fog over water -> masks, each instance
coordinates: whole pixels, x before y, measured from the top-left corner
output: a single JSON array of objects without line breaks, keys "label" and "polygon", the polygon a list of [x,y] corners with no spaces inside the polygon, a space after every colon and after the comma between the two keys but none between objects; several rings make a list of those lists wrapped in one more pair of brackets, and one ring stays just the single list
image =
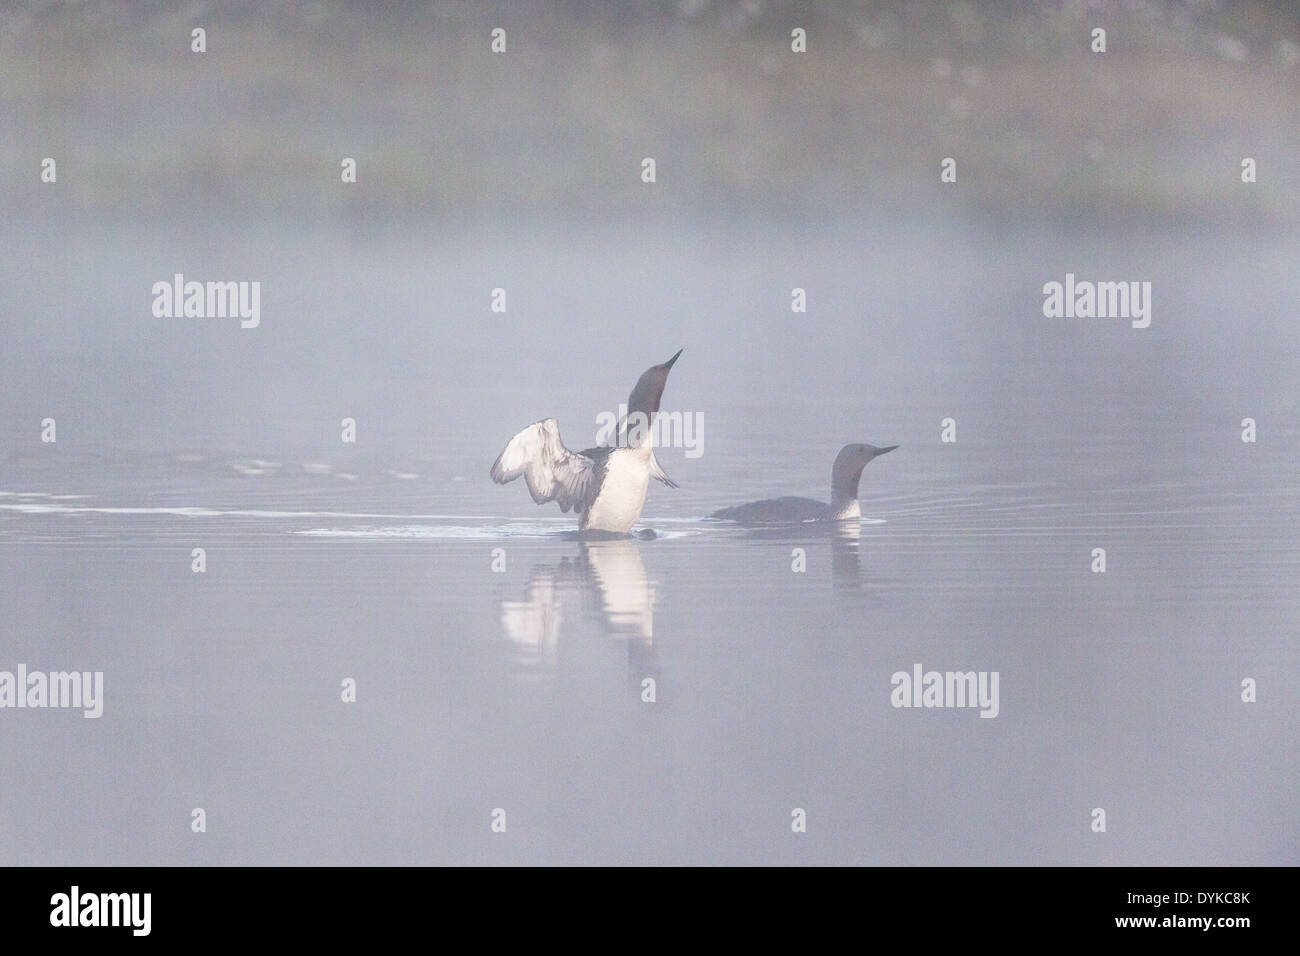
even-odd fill
[{"label": "fog over water", "polygon": [[[289,5],[211,16],[207,60],[190,58],[186,17],[100,11],[98,34],[68,10],[25,7],[7,16],[0,107],[9,128],[0,307],[0,669],[104,671],[104,713],[0,708],[0,860],[24,864],[447,863],[1295,864],[1300,516],[1297,378],[1300,235],[1294,221],[1299,105],[1292,14],[1264,4],[1265,23],[1212,25],[1173,2],[1111,30],[1116,78],[1075,49],[1054,60],[1041,39],[1083,28],[1067,9],[1025,19],[1036,54],[1005,38],[1006,8],[994,4],[977,42],[979,16],[826,5],[827,52],[790,65],[786,6],[735,21],[730,4],[668,6],[663,18],[603,17],[581,3],[507,24],[519,58],[499,67],[486,51],[493,10],[441,3],[373,22],[348,4],[321,4],[319,23]],[[663,402],[700,425],[697,447],[657,450],[678,490],[653,483],[633,540],[582,542],[573,517],[487,478],[493,458],[528,422],[555,416],[570,448],[586,448],[645,368],[680,350]],[[861,526],[748,529],[703,519],[715,508],[783,494],[828,498],[831,460],[848,441],[901,446],[863,472]],[[998,672],[999,713],[891,706],[894,673],[924,670]],[[187,280],[260,282],[260,319],[155,317],[153,287],[180,272]],[[1078,280],[1151,282],[1151,320],[1045,317],[1043,285]],[[329,29],[371,25],[360,60],[331,82]],[[1069,72],[1091,119],[1059,120]],[[434,76],[424,77],[411,37],[427,28]],[[940,187],[939,158],[957,155],[959,182]],[[58,157],[58,183],[38,183],[39,158]],[[359,182],[339,182],[339,158],[356,153]],[[105,84],[122,99],[110,114],[91,109]],[[1259,158],[1261,183],[1239,181],[1244,155]],[[1159,65],[1187,81],[1181,98],[1161,84]],[[660,158],[656,183],[638,181],[644,155]],[[791,833],[791,809],[807,810],[807,833]],[[494,807],[508,812],[507,834],[489,830]],[[205,808],[207,833],[190,832],[192,808]]]}]

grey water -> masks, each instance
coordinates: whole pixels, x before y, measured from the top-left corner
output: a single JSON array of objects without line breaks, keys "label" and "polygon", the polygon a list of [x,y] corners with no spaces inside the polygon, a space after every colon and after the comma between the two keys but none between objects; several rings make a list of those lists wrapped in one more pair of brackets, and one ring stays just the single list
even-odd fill
[{"label": "grey water", "polygon": [[[1296,864],[1300,481],[1296,473],[1297,241],[1226,233],[1130,235],[1120,241],[1023,228],[995,236],[951,227],[847,222],[828,230],[667,221],[652,226],[400,231],[210,232],[166,224],[13,228],[0,269],[6,312],[0,331],[0,669],[104,671],[104,716],[17,708],[0,712],[0,861],[23,864],[814,863]],[[570,447],[584,447],[644,368],[683,348],[664,402],[704,422],[699,453],[663,448],[658,456],[681,489],[652,486],[640,524],[657,538],[588,543],[575,539],[573,518],[487,479],[488,465],[520,426],[554,415]],[[833,454],[850,440],[902,446],[864,472],[861,527],[747,530],[701,519],[714,508],[781,493],[826,497]],[[1043,318],[1041,285],[1064,278],[1064,263],[1079,276],[1153,281],[1153,322]],[[262,321],[153,318],[149,288],[171,276],[262,281]],[[892,707],[891,674],[928,669],[999,672],[1000,712]],[[791,288],[808,289],[808,313],[790,312]],[[489,310],[492,288],[507,288],[507,312]],[[191,832],[192,809],[204,808],[207,832]],[[341,442],[342,419],[356,421],[356,443]],[[807,833],[791,832],[793,809],[806,811]],[[45,418],[56,420],[57,442],[40,441]],[[1257,681],[1258,701],[1242,702],[1244,679]],[[1094,808],[1106,810],[1106,833],[1092,832]]]}]

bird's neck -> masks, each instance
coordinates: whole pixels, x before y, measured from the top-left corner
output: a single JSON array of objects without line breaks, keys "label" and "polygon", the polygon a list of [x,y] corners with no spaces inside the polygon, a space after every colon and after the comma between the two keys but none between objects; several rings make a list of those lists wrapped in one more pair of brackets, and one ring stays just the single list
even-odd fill
[{"label": "bird's neck", "polygon": [[858,494],[863,465],[858,465],[848,470],[833,472],[831,493],[832,497],[831,506],[834,511],[852,508],[854,517],[859,513]]},{"label": "bird's neck", "polygon": [[646,449],[646,458],[653,443],[654,433],[653,429],[655,416],[654,412],[641,409],[633,409],[628,411],[618,425],[618,446],[635,450]]}]

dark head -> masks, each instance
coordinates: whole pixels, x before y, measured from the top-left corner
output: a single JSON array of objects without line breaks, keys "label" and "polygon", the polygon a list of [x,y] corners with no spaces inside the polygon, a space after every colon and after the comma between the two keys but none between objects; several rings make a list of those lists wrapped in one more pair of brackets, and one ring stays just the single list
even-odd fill
[{"label": "dark head", "polygon": [[[684,350],[680,350],[664,363],[650,367],[640,377],[629,397],[627,405],[628,419],[624,427],[633,431],[633,438],[628,444],[641,444],[636,435],[638,429],[646,429],[646,434],[660,408],[660,403],[669,373],[674,364]],[[632,418],[637,413],[641,413],[638,419]]]},{"label": "dark head", "polygon": [[838,454],[833,465],[832,474],[832,500],[840,501],[857,498],[860,478],[864,467],[876,457],[887,453],[899,447],[895,445],[879,447],[863,443],[845,445]]}]

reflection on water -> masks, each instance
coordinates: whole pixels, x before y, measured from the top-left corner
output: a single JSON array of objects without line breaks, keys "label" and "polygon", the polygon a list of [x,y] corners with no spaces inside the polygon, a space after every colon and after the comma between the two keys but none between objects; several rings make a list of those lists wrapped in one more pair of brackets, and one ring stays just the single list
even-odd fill
[{"label": "reflection on water", "polygon": [[594,613],[608,637],[628,642],[629,670],[642,677],[654,675],[645,670],[653,664],[654,609],[657,588],[647,575],[639,544],[631,539],[580,541],[578,553],[553,564],[537,564],[530,572],[525,599],[501,602],[501,622],[509,640],[543,664],[554,665],[566,620],[583,613]]},{"label": "reflection on water", "polygon": [[[858,520],[829,522],[809,522],[799,525],[748,527],[741,529],[735,536],[755,541],[788,542],[791,548],[791,569],[802,568],[801,573],[817,573],[815,556],[808,553],[808,547],[819,548],[824,544],[829,552],[831,581],[836,589],[859,589],[862,585],[861,549],[864,522]],[[884,524],[878,520],[867,520],[868,525]],[[815,567],[808,567],[810,557]]]},{"label": "reflection on water", "polygon": [[836,522],[830,533],[831,561],[831,571],[834,581],[841,587],[858,588],[861,584],[861,561],[859,548],[862,528],[858,520],[849,522]]}]

